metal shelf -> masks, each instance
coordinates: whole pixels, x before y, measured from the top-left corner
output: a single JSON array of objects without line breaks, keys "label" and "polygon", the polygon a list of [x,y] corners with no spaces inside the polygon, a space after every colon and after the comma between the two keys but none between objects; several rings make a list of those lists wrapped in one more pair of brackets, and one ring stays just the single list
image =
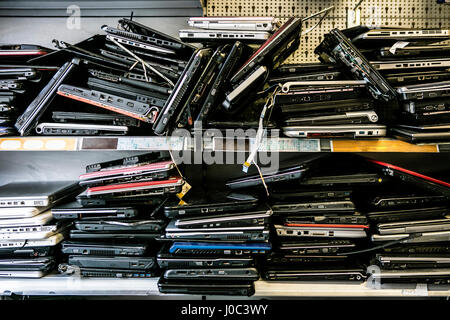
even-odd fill
[{"label": "metal shelf", "polygon": [[[178,297],[191,299],[200,296],[182,295],[173,295],[161,294],[157,287],[158,278],[140,279],[89,278],[85,278],[57,275],[50,275],[40,279],[0,279],[0,295],[49,296],[145,296],[158,299]],[[295,282],[276,282],[259,280],[255,282],[255,295],[249,299],[290,297],[415,297],[450,297],[450,286],[441,286],[408,284],[400,285],[383,285],[382,289],[371,289],[364,283],[345,283]],[[218,296],[211,296],[211,298],[218,298]]]},{"label": "metal shelf", "polygon": [[[145,136],[134,137],[130,136],[122,137],[10,137],[0,138],[0,151],[93,151],[97,150],[106,151],[165,151],[169,150],[178,151],[196,151],[201,149],[205,151],[228,152],[248,152],[255,142],[255,138],[233,138],[211,137],[204,139],[203,142],[197,143],[195,138],[189,137],[167,137]],[[359,140],[323,139],[311,139],[289,138],[279,137],[281,138],[267,138],[263,140],[260,151],[281,152],[412,152],[427,153],[450,152],[450,143],[430,144],[417,145],[398,140],[388,138]]]}]

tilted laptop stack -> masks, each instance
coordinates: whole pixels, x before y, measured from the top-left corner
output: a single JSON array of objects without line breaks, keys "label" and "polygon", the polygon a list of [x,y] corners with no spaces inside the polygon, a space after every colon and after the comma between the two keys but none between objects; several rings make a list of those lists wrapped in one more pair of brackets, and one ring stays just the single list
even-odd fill
[{"label": "tilted laptop stack", "polygon": [[40,135],[122,135],[148,132],[184,69],[195,48],[168,35],[129,19],[124,18],[119,20],[117,29],[106,25],[100,27],[107,35],[95,35],[77,44],[71,44],[57,40],[53,41],[60,50],[31,60],[29,64],[34,64],[45,70],[43,66],[54,65],[51,79],[46,79],[46,85],[41,87],[27,107],[16,120],[15,127],[21,136],[34,133]]},{"label": "tilted laptop stack", "polygon": [[342,137],[349,138],[367,138],[384,136],[386,132],[386,126],[378,124],[379,118],[374,102],[367,89],[365,81],[361,80],[349,80],[334,66],[327,64],[313,63],[311,64],[283,65],[278,68],[275,77],[269,80],[269,83],[277,84],[281,88],[274,98],[274,104],[279,114],[284,134],[290,137],[311,138],[331,137],[336,138]]},{"label": "tilted laptop stack", "polygon": [[10,183],[0,187],[0,277],[13,278],[40,278],[53,270],[57,263],[59,250],[58,246],[67,236],[71,223],[54,220],[50,210],[53,206],[68,199],[78,193],[80,188],[76,182],[67,181],[45,182],[31,182],[26,181]]},{"label": "tilted laptop stack", "polygon": [[391,130],[391,134],[397,138],[416,143],[450,140],[450,108],[449,104],[450,94],[450,46],[447,42],[450,38],[450,31],[437,29],[430,30],[412,29],[369,29],[360,28],[359,32],[351,35],[353,44],[359,48],[370,61],[371,65],[395,88],[399,102],[400,109],[397,116],[396,124]]},{"label": "tilted laptop stack", "polygon": [[13,135],[17,134],[14,124],[18,116],[23,111],[23,106],[29,103],[30,97],[34,96],[45,81],[47,81],[48,75],[58,69],[56,66],[39,66],[27,63],[27,60],[48,54],[51,50],[40,46],[27,44],[0,45],[0,136]]},{"label": "tilted laptop stack", "polygon": [[402,283],[406,282],[415,283],[450,284],[450,205],[450,184],[394,165],[377,161],[370,161],[380,169],[383,174],[392,176],[396,180],[400,182],[393,192],[385,192],[377,194],[372,200],[368,209],[367,216],[371,225],[371,239],[375,248],[379,248],[373,256],[372,263],[379,266],[379,270],[375,268],[371,272],[373,284],[394,283]]},{"label": "tilted laptop stack", "polygon": [[148,278],[157,275],[157,267],[155,256],[158,246],[155,240],[160,236],[165,224],[164,220],[157,215],[159,207],[166,198],[181,192],[183,181],[180,177],[174,176],[174,164],[159,153],[152,153],[89,165],[79,179],[79,184],[87,189],[77,197],[77,201],[53,208],[52,213],[56,219],[73,221],[73,227],[70,231],[70,240],[62,243],[62,253],[66,254],[66,261],[58,267],[61,273],[73,273],[88,277]]},{"label": "tilted laptop stack", "polygon": [[[368,247],[368,220],[359,207],[360,197],[368,190],[376,189],[384,185],[384,179],[366,166],[361,165],[362,161],[358,158],[344,156],[340,157],[334,156],[320,160],[320,165],[307,171],[301,179],[289,184],[285,183],[272,186],[269,197],[273,214],[272,222],[273,226],[273,249],[264,262],[263,276],[267,280],[314,281],[351,281],[362,282],[366,280],[366,256],[353,253]],[[331,163],[340,163],[334,168]]]}]

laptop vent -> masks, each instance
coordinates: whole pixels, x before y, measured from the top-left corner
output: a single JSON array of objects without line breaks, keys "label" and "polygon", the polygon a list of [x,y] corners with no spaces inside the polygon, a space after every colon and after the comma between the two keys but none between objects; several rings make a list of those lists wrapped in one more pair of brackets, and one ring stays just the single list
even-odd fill
[{"label": "laptop vent", "polygon": [[246,235],[230,235],[226,237],[228,241],[229,240],[247,240],[250,238]]},{"label": "laptop vent", "polygon": [[219,250],[212,250],[200,249],[197,249],[193,250],[180,250],[176,252],[179,253],[194,254],[199,255],[210,255],[219,254],[222,252]]},{"label": "laptop vent", "polygon": [[190,262],[186,261],[187,262],[177,261],[176,264],[177,267],[188,267],[190,266]]},{"label": "laptop vent", "polygon": [[116,277],[116,274],[109,273],[89,272],[83,272],[82,274],[83,276],[92,277],[98,277],[105,278]]},{"label": "laptop vent", "polygon": [[89,253],[89,255],[93,255],[108,256],[113,256],[115,255],[114,251],[110,250],[90,250]]}]

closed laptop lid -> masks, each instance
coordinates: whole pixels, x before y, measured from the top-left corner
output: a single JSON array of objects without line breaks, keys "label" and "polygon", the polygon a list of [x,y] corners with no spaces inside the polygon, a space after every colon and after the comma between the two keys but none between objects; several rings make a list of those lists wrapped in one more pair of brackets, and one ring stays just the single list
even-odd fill
[{"label": "closed laptop lid", "polygon": [[3,219],[22,218],[26,218],[33,217],[48,209],[48,207],[9,207],[7,208],[0,208],[0,220]]},{"label": "closed laptop lid", "polygon": [[73,181],[24,181],[22,182],[15,182],[9,183],[0,187],[0,199],[47,199],[51,197],[59,197],[78,188],[78,184]]},{"label": "closed laptop lid", "polygon": [[4,227],[7,226],[25,226],[44,225],[51,221],[53,218],[52,214],[50,210],[46,211],[46,212],[42,213],[30,218],[5,219],[1,219],[0,222],[0,226]]}]

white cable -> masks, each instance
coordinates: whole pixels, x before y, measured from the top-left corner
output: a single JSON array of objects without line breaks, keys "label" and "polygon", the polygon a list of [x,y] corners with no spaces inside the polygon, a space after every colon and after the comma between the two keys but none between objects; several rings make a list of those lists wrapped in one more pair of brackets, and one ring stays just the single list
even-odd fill
[{"label": "white cable", "polygon": [[174,83],[169,79],[157,70],[152,66],[136,55],[129,50],[121,44],[115,40],[111,38],[110,40],[116,44],[118,46],[129,54],[135,59],[139,61],[143,66],[143,68],[145,72],[145,68],[144,66],[146,66],[156,74],[162,78],[166,81],[173,87],[174,87]]}]

